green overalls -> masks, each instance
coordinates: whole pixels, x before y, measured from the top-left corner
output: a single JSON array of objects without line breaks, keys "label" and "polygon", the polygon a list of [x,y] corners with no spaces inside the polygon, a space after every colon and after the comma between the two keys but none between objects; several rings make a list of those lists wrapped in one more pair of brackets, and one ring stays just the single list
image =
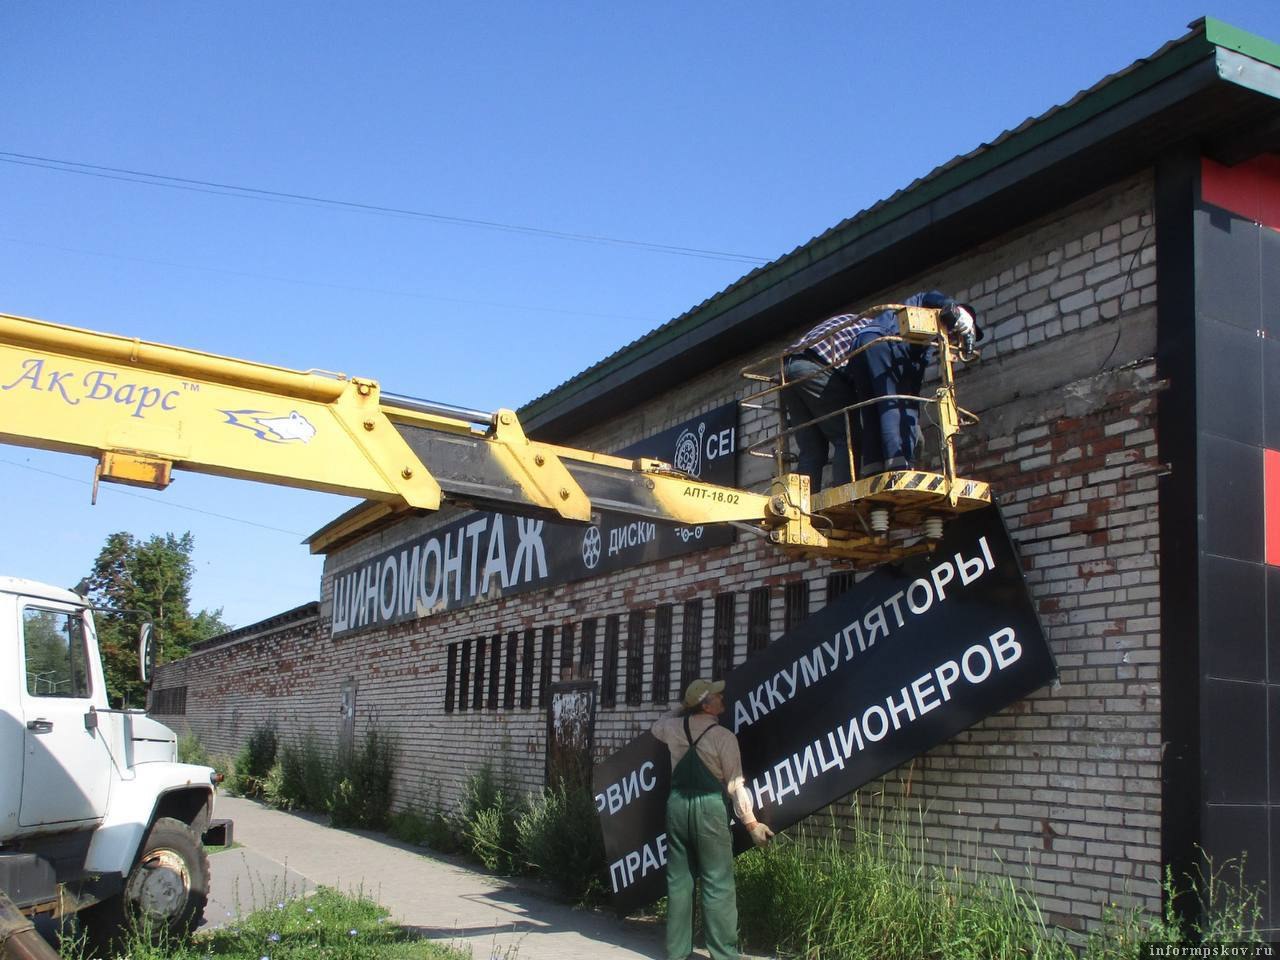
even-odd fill
[{"label": "green overalls", "polygon": [[692,740],[687,716],[683,725],[690,747],[673,771],[667,809],[667,856],[668,908],[666,937],[668,960],[684,960],[692,951],[693,893],[696,879],[701,878],[703,917],[707,947],[713,960],[738,960],[737,914],[732,837],[723,785],[710,773],[697,754],[696,746],[707,731]]}]

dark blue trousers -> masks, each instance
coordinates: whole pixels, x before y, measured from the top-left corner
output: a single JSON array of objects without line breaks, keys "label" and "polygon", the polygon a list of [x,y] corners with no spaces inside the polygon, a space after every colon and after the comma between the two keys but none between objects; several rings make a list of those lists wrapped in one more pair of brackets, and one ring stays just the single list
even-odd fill
[{"label": "dark blue trousers", "polygon": [[[866,474],[913,466],[915,462],[919,405],[917,401],[886,400],[860,408],[862,431],[859,473]],[[897,342],[879,342],[852,358],[847,366],[859,401],[896,394],[919,395],[928,363],[929,348]],[[892,327],[872,325],[858,335],[857,346],[861,347],[888,333],[897,333],[896,321]]]},{"label": "dark blue trousers", "polygon": [[[823,365],[805,354],[789,356],[784,367],[788,385],[780,391],[789,426],[825,417],[816,424],[796,430],[794,434],[799,456],[797,472],[809,476],[812,493],[822,488],[822,468],[831,460],[832,485],[850,483],[851,476],[844,414],[830,415],[835,411],[855,403],[855,395],[851,382],[840,369],[822,370]],[[858,425],[856,411],[851,415],[857,437]],[[834,460],[829,457],[829,448],[834,448]]]}]

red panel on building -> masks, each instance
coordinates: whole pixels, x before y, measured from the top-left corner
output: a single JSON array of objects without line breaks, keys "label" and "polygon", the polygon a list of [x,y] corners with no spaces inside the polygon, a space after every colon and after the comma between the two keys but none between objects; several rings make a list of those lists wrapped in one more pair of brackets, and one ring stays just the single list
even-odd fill
[{"label": "red panel on building", "polygon": [[1268,449],[1264,453],[1264,512],[1265,534],[1265,559],[1268,564],[1280,566],[1280,452]]},{"label": "red panel on building", "polygon": [[1280,230],[1280,155],[1265,154],[1231,167],[1226,166],[1202,157],[1202,198],[1205,202],[1225,209],[1275,230]]}]

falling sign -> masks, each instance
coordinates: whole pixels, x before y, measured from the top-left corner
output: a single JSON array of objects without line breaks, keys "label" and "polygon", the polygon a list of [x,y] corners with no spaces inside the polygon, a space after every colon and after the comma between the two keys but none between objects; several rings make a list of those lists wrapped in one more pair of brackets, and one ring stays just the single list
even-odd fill
[{"label": "falling sign", "polygon": [[[997,506],[954,519],[934,551],[900,566],[884,566],[726,676],[724,724],[738,735],[746,783],[759,819],[780,831],[1038,689],[1056,676],[1057,669],[1022,575],[1021,565]],[[645,905],[665,894],[665,806],[671,774],[667,747],[646,732],[596,767],[592,782],[604,837],[614,904],[623,911]],[[744,829],[734,824],[735,850],[751,846]]]}]

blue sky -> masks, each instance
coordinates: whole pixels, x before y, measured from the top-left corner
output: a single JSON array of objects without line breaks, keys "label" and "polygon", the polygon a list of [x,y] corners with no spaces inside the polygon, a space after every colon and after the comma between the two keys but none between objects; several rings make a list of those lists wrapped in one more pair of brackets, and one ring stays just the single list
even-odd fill
[{"label": "blue sky", "polygon": [[[470,3],[135,2],[124,4],[0,4],[0,151],[512,225],[772,259],[928,172],[1182,35],[1191,19],[1207,14],[1280,41],[1280,3],[1270,0],[1061,3]],[[379,379],[385,389],[471,407],[520,406],[724,287],[751,268],[751,261],[549,237],[538,233],[166,188],[0,161],[0,310],[298,368],[319,368]],[[0,572],[70,585],[86,573],[108,533],[194,532],[196,607],[224,607],[226,620],[243,625],[317,597],[321,565],[299,541],[353,503],[340,498],[184,474],[163,494],[107,486],[90,507],[91,460],[0,446]]]}]

